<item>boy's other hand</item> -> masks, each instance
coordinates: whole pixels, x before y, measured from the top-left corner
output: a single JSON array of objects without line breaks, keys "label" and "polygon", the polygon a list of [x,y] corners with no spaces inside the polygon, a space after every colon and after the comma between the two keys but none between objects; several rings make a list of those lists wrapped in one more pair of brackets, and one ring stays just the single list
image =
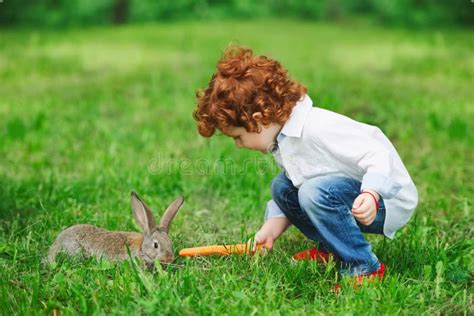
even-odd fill
[{"label": "boy's other hand", "polygon": [[[355,200],[352,208],[352,212],[355,218],[362,224],[366,226],[370,225],[375,219],[377,214],[376,204],[374,199],[371,195],[366,193],[361,193]],[[378,200],[379,196],[378,193],[372,190],[366,190],[374,195]]]}]

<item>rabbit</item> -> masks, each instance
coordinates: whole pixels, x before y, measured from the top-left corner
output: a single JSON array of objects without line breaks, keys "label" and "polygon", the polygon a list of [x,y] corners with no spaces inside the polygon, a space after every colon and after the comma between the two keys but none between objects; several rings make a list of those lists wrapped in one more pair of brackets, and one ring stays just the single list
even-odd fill
[{"label": "rabbit", "polygon": [[129,251],[132,258],[137,257],[149,268],[153,268],[155,260],[159,260],[162,263],[171,263],[174,259],[172,248],[172,243],[168,235],[168,228],[170,223],[183,204],[184,198],[180,195],[169,205],[161,219],[159,226],[156,226],[155,220],[151,210],[138,196],[135,192],[131,192],[131,205],[136,222],[142,227],[143,234],[135,232],[110,231],[91,225],[80,224],[69,227],[62,231],[51,246],[46,257],[43,259],[44,263],[49,263],[54,262],[57,254],[62,251],[70,255],[76,255],[82,253],[88,257],[105,258],[112,261],[128,260],[129,256]]}]

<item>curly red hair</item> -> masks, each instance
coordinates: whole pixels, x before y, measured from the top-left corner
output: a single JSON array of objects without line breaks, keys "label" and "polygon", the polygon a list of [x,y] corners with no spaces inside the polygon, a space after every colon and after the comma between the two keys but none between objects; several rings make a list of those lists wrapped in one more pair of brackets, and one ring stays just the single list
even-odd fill
[{"label": "curly red hair", "polygon": [[283,124],[287,121],[296,102],[302,98],[307,91],[306,87],[295,81],[289,79],[287,72],[278,61],[269,58],[265,56],[255,56],[250,48],[231,46],[226,50],[217,64],[217,70],[212,76],[207,88],[198,90],[196,94],[198,100],[197,107],[193,114],[194,119],[198,122],[198,131],[202,136],[211,137],[217,128],[222,131],[229,127],[243,127],[249,132],[261,132],[259,122],[264,126],[274,123]]}]

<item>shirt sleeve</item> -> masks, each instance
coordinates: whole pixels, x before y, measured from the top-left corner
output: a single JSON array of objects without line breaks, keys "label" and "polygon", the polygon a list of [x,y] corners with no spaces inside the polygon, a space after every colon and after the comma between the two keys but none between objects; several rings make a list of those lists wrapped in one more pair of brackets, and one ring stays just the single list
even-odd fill
[{"label": "shirt sleeve", "polygon": [[334,158],[339,160],[352,166],[361,168],[364,173],[361,186],[361,190],[366,189],[371,189],[376,191],[385,199],[393,198],[402,188],[401,184],[393,180],[394,166],[394,156],[396,153],[390,148],[393,147],[390,142],[379,128],[358,122],[340,114],[336,120],[325,123],[321,128],[319,135],[315,135],[317,142],[321,144]]},{"label": "shirt sleeve", "polygon": [[264,221],[266,222],[268,219],[277,217],[281,218],[285,218],[286,217],[284,214],[278,206],[274,201],[272,198],[267,204],[267,208],[266,206]]}]

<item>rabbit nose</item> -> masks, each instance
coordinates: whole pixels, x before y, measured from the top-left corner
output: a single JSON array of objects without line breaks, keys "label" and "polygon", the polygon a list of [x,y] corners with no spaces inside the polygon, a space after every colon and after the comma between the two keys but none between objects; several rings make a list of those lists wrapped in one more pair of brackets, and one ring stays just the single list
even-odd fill
[{"label": "rabbit nose", "polygon": [[168,263],[173,261],[175,259],[171,256],[167,256],[160,259],[162,260],[159,261],[163,262]]},{"label": "rabbit nose", "polygon": [[165,262],[166,263],[171,262],[175,259],[174,258],[172,254],[167,254],[163,256],[160,259],[161,262]]}]

